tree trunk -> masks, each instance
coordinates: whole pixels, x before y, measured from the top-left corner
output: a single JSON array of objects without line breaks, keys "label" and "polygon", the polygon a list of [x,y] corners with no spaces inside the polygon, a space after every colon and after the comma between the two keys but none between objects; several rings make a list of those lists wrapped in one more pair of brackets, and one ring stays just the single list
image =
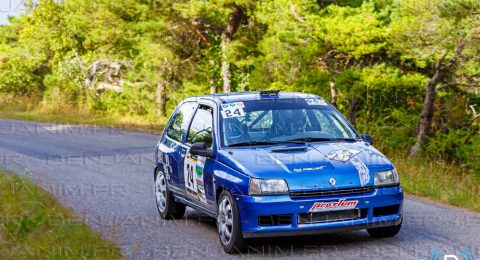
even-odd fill
[{"label": "tree trunk", "polygon": [[230,75],[230,65],[228,61],[227,62],[227,57],[226,53],[227,45],[229,41],[225,35],[222,36],[221,48],[222,54],[221,59],[222,57],[221,72],[223,84],[223,91],[226,93],[231,92]]},{"label": "tree trunk", "polygon": [[335,81],[331,80],[329,83],[331,92],[331,104],[335,107],[337,107],[337,91],[335,85]]},{"label": "tree trunk", "polygon": [[210,93],[213,94],[217,93],[217,87],[216,87],[214,78],[211,78],[210,81]]},{"label": "tree trunk", "polygon": [[435,73],[425,87],[426,90],[424,103],[417,129],[417,137],[416,135],[417,142],[411,147],[409,157],[414,157],[420,150],[422,144],[426,144],[428,140],[427,137],[431,135],[432,121],[434,113],[434,104],[436,97],[436,87],[438,83],[444,81],[450,71],[453,70],[456,65],[459,58],[461,57],[465,42],[464,43],[464,38],[460,38],[456,46],[455,53],[451,59],[445,64],[444,63],[445,58],[448,53],[447,51],[436,63],[435,66]]},{"label": "tree trunk", "polygon": [[230,65],[227,58],[227,53],[226,53],[228,45],[233,38],[233,36],[239,27],[242,20],[245,16],[244,10],[239,6],[235,5],[233,11],[229,15],[228,20],[228,24],[226,29],[222,36],[221,49],[222,54],[221,57],[222,61],[221,68],[221,74],[223,82],[223,92],[231,92],[230,68]]},{"label": "tree trunk", "polygon": [[436,96],[436,85],[444,78],[443,74],[438,70],[431,79],[425,86],[426,91],[424,103],[422,111],[420,115],[420,121],[418,125],[417,136],[417,141],[411,149],[410,152],[410,157],[415,156],[419,152],[421,144],[425,144],[427,142],[427,138],[431,133],[432,120],[434,113],[434,104]]},{"label": "tree trunk", "polygon": [[352,125],[355,125],[356,123],[356,119],[357,113],[360,107],[360,103],[358,99],[359,98],[352,98],[352,103],[349,109],[348,114],[348,119]]},{"label": "tree trunk", "polygon": [[157,83],[157,94],[156,92],[157,100],[157,112],[156,110],[157,116],[166,116],[166,93],[165,84],[162,80],[162,82]]}]

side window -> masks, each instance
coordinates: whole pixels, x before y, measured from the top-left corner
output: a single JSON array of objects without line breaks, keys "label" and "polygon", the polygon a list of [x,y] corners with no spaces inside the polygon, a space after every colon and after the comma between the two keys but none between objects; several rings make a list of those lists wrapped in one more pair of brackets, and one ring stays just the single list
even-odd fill
[{"label": "side window", "polygon": [[212,133],[213,125],[213,109],[204,105],[200,105],[195,115],[189,130],[187,141],[188,144],[192,144],[196,142],[205,142],[207,148],[211,148],[213,141],[213,131]]},{"label": "side window", "polygon": [[195,110],[197,104],[193,102],[187,102],[182,105],[178,110],[173,119],[167,131],[167,136],[178,142],[182,142],[182,138],[186,133],[191,117]]}]

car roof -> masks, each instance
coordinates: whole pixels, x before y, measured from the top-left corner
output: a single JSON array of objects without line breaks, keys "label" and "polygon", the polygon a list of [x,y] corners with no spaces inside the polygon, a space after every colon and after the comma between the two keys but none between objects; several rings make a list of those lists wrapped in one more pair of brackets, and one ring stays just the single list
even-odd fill
[{"label": "car roof", "polygon": [[[226,103],[246,101],[253,101],[268,98],[272,98],[272,97],[260,97],[260,91],[250,91],[248,92],[241,92],[221,93],[204,95],[187,98],[185,101],[198,101],[202,99],[211,100],[221,104]],[[318,98],[318,96],[312,94],[297,92],[287,92],[279,91],[278,96],[273,98],[279,99],[285,99],[306,98]]]}]

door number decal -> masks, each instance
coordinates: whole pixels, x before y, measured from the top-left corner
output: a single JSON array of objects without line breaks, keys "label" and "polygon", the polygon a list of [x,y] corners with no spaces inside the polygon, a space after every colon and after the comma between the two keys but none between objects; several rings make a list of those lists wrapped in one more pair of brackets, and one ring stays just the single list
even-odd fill
[{"label": "door number decal", "polygon": [[204,175],[203,173],[206,157],[201,156],[197,156],[195,158],[188,154],[185,159],[184,172],[184,176],[186,191],[189,196],[203,203],[207,203],[204,186]]}]

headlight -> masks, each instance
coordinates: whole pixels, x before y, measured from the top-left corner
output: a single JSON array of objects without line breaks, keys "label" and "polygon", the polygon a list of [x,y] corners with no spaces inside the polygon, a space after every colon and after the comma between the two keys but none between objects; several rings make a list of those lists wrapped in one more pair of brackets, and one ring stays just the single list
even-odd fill
[{"label": "headlight", "polygon": [[375,173],[374,180],[374,185],[377,186],[381,186],[398,185],[400,182],[398,174],[395,168],[391,170],[387,171],[380,171]]},{"label": "headlight", "polygon": [[289,190],[286,181],[282,179],[261,179],[251,178],[250,181],[249,190],[249,194],[252,195],[275,195],[288,194]]}]

